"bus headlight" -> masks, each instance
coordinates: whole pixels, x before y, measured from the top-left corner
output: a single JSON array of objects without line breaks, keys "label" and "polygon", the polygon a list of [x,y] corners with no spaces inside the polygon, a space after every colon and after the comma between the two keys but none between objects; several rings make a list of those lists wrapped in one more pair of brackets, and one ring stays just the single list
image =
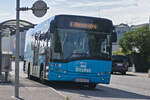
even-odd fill
[{"label": "bus headlight", "polygon": [[97,76],[100,76],[99,72],[98,71]]},{"label": "bus headlight", "polygon": [[62,68],[61,70],[60,68],[60,72],[63,72]]},{"label": "bus headlight", "polygon": [[55,70],[56,71],[58,71],[57,67]]},{"label": "bus headlight", "polygon": [[66,72],[68,71],[64,71],[64,74],[68,73]]},{"label": "bus headlight", "polygon": [[54,66],[54,64],[51,64],[51,66]]},{"label": "bus headlight", "polygon": [[106,79],[102,78],[103,81]]},{"label": "bus headlight", "polygon": [[55,69],[51,68],[51,72],[52,71]]},{"label": "bus headlight", "polygon": [[58,74],[58,78],[61,78],[63,76],[59,75]]},{"label": "bus headlight", "polygon": [[58,67],[62,67],[62,65],[60,64],[58,64]]}]

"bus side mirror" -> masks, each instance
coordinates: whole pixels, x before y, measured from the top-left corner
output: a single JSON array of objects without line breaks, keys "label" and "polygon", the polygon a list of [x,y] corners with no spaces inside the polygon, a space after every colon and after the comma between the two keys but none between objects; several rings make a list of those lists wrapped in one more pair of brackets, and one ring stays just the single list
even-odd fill
[{"label": "bus side mirror", "polygon": [[117,42],[117,33],[114,31],[113,30],[111,37],[111,42]]}]

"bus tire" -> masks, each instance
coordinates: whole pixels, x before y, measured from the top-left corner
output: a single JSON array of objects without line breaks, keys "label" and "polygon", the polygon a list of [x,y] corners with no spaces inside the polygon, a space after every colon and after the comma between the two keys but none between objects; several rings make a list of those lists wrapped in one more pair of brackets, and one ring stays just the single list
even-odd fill
[{"label": "bus tire", "polygon": [[123,70],[122,75],[126,75],[126,71],[124,71]]},{"label": "bus tire", "polygon": [[44,79],[43,76],[44,78],[43,68],[43,64],[41,64],[40,67],[40,71],[39,75],[40,73],[39,78],[42,83],[44,83]]},{"label": "bus tire", "polygon": [[89,83],[88,85],[89,89],[95,89],[97,84],[93,83]]},{"label": "bus tire", "polygon": [[26,61],[24,60],[23,68],[23,72],[25,72]]},{"label": "bus tire", "polygon": [[29,80],[31,78],[30,71],[30,63],[28,63],[28,67],[27,76]]}]

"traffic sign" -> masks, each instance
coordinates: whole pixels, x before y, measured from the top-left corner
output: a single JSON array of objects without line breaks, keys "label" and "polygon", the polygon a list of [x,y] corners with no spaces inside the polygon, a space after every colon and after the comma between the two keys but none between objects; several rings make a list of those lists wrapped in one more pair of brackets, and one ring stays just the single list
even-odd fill
[{"label": "traffic sign", "polygon": [[41,0],[37,0],[39,1],[36,1],[33,5],[31,9],[32,9],[33,14],[37,17],[42,17],[46,14],[47,10],[48,9],[50,9],[46,6],[48,5],[43,1]]}]

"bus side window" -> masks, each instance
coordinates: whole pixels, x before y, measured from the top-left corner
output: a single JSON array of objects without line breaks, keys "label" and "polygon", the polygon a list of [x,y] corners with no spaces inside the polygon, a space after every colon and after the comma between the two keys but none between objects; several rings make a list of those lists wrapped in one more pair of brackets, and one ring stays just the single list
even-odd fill
[{"label": "bus side window", "polygon": [[35,45],[35,41],[34,36],[32,36],[31,45],[31,49],[34,50]]}]

